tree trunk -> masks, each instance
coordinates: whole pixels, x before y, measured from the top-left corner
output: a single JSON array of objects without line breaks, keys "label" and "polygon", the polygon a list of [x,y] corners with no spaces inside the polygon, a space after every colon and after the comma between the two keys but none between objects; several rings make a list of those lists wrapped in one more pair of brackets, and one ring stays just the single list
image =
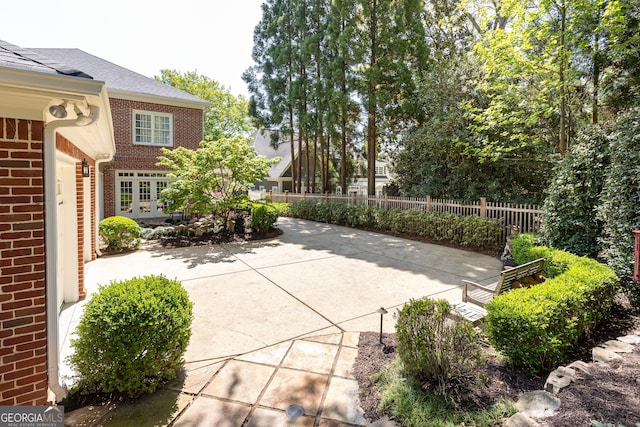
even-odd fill
[{"label": "tree trunk", "polygon": [[567,122],[566,124],[567,113],[565,72],[566,58],[565,40],[566,20],[566,7],[563,2],[561,5],[558,5],[559,11],[561,15],[560,42],[560,60],[559,69],[560,91],[560,110],[559,149],[561,157],[564,157],[568,147]]},{"label": "tree trunk", "polygon": [[331,139],[329,135],[328,134],[327,139],[325,161],[325,183],[324,181],[325,188],[324,186],[326,192],[329,188],[329,182],[330,160],[330,151]]},{"label": "tree trunk", "polygon": [[[312,189],[315,193],[316,185],[317,163],[318,155],[318,136],[315,136],[314,139],[313,147],[313,151],[312,176]],[[322,138],[322,132],[321,130],[321,134],[320,138]]]},{"label": "tree trunk", "polygon": [[594,51],[592,59],[593,63],[593,89],[592,112],[592,124],[598,124],[598,114],[599,102],[598,104],[599,90],[600,67],[599,58],[599,36],[596,31],[595,38],[594,47]]},{"label": "tree trunk", "polygon": [[302,193],[302,140],[303,136],[302,133],[302,129],[300,126],[298,129],[298,151],[297,166],[298,172],[297,193]]},{"label": "tree trunk", "polygon": [[[376,150],[377,135],[376,134],[376,113],[377,115],[376,82],[372,80],[374,76],[370,76],[368,87],[368,119],[367,130],[368,180],[368,195],[375,195],[375,172]],[[373,0],[370,33],[370,40],[371,44],[370,59],[369,65],[371,70],[375,69],[377,57],[377,0]]]},{"label": "tree trunk", "polygon": [[291,109],[289,112],[289,116],[291,128],[290,135],[290,143],[291,159],[291,163],[292,187],[292,192],[296,192],[296,184],[297,180],[296,169],[295,164],[296,166],[295,146],[293,130],[293,112]]},{"label": "tree trunk", "polygon": [[341,129],[341,172],[341,186],[344,193],[346,194],[347,188],[347,148],[346,121],[344,114],[342,118]]}]

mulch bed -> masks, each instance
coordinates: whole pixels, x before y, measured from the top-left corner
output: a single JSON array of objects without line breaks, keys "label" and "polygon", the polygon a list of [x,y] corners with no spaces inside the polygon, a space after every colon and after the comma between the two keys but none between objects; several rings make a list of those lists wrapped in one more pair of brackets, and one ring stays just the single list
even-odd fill
[{"label": "mulch bed", "polygon": [[219,244],[237,242],[243,242],[267,240],[274,238],[282,234],[283,230],[273,227],[264,233],[253,233],[246,235],[222,232],[212,235],[207,235],[200,237],[189,236],[191,237],[179,236],[165,237],[160,240],[161,245],[165,247],[181,247],[198,246],[214,244]]},{"label": "mulch bed", "polygon": [[[633,353],[622,354],[624,362],[616,369],[594,366],[592,377],[578,372],[579,379],[557,395],[563,401],[560,410],[556,416],[544,419],[544,425],[554,427],[590,426],[592,420],[608,423],[621,424],[627,427],[635,427],[640,420],[640,345],[637,345]],[[361,333],[357,356],[354,366],[354,375],[359,384],[361,406],[368,421],[374,421],[386,415],[393,419],[392,414],[386,414],[379,408],[380,400],[380,392],[369,378],[379,371],[397,356],[397,352],[388,350],[396,345],[395,336],[391,334],[383,334],[383,342],[387,345],[387,352],[379,341],[380,335],[374,332]],[[524,392],[543,389],[547,375],[538,377],[519,373],[499,364],[490,347],[485,349],[487,360],[482,373],[488,378],[487,385],[475,401],[479,399],[484,407],[505,398],[516,401]],[[609,321],[598,330],[584,347],[577,350],[573,360],[590,361],[592,347],[599,343],[625,335],[633,331],[640,331],[640,309],[633,309],[626,300],[621,299]]]}]

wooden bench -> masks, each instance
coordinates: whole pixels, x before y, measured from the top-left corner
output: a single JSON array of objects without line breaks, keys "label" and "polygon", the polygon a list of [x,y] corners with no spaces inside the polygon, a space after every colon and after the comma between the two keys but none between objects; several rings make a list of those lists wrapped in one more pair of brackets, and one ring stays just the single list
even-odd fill
[{"label": "wooden bench", "polygon": [[483,318],[489,313],[483,308],[474,304],[464,302],[460,302],[453,305],[452,310],[452,317],[460,317],[469,321],[475,326],[481,325]]},{"label": "wooden bench", "polygon": [[542,272],[544,265],[544,257],[512,268],[503,270],[500,274],[499,281],[491,285],[482,285],[466,280],[462,280],[464,285],[463,292],[463,303],[472,303],[482,307],[491,300],[494,296],[510,290],[515,282],[521,281],[525,278],[535,276]]}]

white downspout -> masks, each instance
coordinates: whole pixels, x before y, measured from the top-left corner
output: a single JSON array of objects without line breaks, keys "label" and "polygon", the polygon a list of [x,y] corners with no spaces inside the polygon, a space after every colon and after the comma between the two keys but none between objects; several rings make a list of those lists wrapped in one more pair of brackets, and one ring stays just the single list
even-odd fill
[{"label": "white downspout", "polygon": [[99,168],[100,164],[110,162],[113,158],[113,153],[109,153],[111,154],[104,155],[97,159],[95,161],[94,173],[96,178],[95,183],[94,197],[96,198],[96,223],[94,229],[94,236],[96,244],[95,249],[95,253],[99,256],[103,255],[99,246],[99,239],[100,239],[98,226],[97,224],[100,220],[97,213],[101,212],[103,202],[100,196],[100,186],[101,184],[100,179]]},{"label": "white downspout", "polygon": [[[46,282],[47,332],[47,368],[49,389],[55,394],[58,401],[67,396],[69,392],[59,383],[59,334],[57,296],[57,256],[57,188],[56,161],[56,131],[61,128],[78,126],[75,119],[53,121],[46,124],[44,130],[44,170],[45,212],[45,248]],[[99,108],[91,106],[91,116],[95,120],[99,112]]]}]

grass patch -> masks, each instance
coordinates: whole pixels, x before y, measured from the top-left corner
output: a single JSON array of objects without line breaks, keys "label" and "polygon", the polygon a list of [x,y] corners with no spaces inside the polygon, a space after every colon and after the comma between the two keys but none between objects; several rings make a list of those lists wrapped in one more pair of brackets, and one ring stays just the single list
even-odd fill
[{"label": "grass patch", "polygon": [[455,427],[464,426],[489,427],[501,424],[504,420],[517,412],[515,404],[509,401],[502,401],[485,408],[467,408],[457,407],[449,400],[441,396],[434,396],[422,390],[418,382],[404,376],[404,370],[398,357],[393,362],[371,378],[372,382],[381,390],[381,404],[382,408],[398,417],[406,427]]}]

